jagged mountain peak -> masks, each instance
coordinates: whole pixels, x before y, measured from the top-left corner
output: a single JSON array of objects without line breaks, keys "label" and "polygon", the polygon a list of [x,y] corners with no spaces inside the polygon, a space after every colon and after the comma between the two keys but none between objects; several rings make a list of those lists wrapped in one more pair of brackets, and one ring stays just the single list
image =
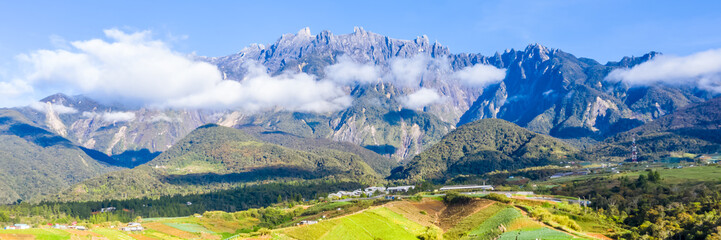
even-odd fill
[{"label": "jagged mountain peak", "polygon": [[652,51],[638,57],[634,56],[627,56],[623,57],[620,61],[616,62],[612,62],[610,61],[605,65],[609,66],[620,67],[625,67],[629,68],[648,61],[658,56],[663,55],[662,53],[654,51]]}]

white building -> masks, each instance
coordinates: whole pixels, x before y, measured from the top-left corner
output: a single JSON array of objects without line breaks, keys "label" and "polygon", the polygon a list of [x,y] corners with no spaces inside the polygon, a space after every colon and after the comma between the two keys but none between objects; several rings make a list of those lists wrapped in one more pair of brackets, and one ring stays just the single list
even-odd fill
[{"label": "white building", "polygon": [[385,190],[389,193],[400,192],[407,192],[411,189],[413,189],[416,187],[411,185],[412,186],[405,186],[389,187]]},{"label": "white building", "polygon": [[455,190],[469,190],[473,189],[488,190],[494,190],[493,186],[489,185],[455,185],[451,186],[442,186],[444,187],[440,188],[440,191]]},{"label": "white building", "polygon": [[370,192],[372,193],[377,191],[384,192],[386,191],[386,188],[384,187],[379,187],[371,186],[373,187],[369,187],[365,188],[365,192]]},{"label": "white building", "polygon": [[132,223],[127,223],[129,224],[125,227],[122,227],[121,230],[124,231],[143,231],[144,229],[141,225],[140,223],[130,222]]}]

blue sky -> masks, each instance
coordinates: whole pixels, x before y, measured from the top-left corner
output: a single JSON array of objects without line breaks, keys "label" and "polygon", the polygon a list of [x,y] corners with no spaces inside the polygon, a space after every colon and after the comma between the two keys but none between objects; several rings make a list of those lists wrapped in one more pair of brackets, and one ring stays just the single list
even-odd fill
[{"label": "blue sky", "polygon": [[313,1],[42,1],[0,1],[0,63],[11,61],[15,55],[41,49],[55,49],[65,41],[72,41],[102,38],[104,29],[117,28],[128,32],[151,30],[154,37],[169,42],[176,51],[208,56],[220,56],[234,53],[251,43],[272,43],[283,33],[293,33],[308,25],[314,34],[326,28],[336,34],[351,33],[354,26],[362,26],[367,30],[396,38],[411,39],[424,34],[450,48],[451,52],[473,52],[487,55],[509,48],[522,48],[531,43],[538,43],[572,53],[578,56],[594,58],[603,63],[630,55],[641,55],[652,50],[674,55],[686,55],[696,52],[721,47],[721,1],[611,1]]}]

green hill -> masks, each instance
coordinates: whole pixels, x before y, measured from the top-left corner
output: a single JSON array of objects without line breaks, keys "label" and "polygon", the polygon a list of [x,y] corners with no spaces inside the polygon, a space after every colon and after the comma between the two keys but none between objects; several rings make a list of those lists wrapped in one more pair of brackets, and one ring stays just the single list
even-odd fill
[{"label": "green hill", "polygon": [[26,201],[43,195],[55,193],[84,180],[101,174],[120,169],[98,161],[107,159],[95,159],[89,155],[82,149],[63,137],[47,131],[37,126],[14,110],[0,110],[0,203],[12,203],[22,200]]},{"label": "green hill", "polygon": [[507,121],[498,119],[485,119],[463,125],[447,135],[438,143],[422,153],[416,156],[401,168],[394,169],[390,178],[395,179],[424,180],[444,180],[460,174],[482,174],[497,170],[511,170],[534,166],[543,166],[566,157],[576,150],[557,139],[527,130]]},{"label": "green hill", "polygon": [[389,157],[381,155],[368,149],[349,142],[334,141],[329,139],[321,138],[312,138],[297,136],[297,135],[281,131],[269,131],[263,128],[255,126],[245,126],[240,129],[263,141],[298,150],[311,152],[315,152],[321,154],[329,150],[334,150],[356,154],[365,162],[378,173],[383,176],[389,175],[391,169],[397,166],[397,162]]},{"label": "green hill", "polygon": [[601,144],[585,152],[589,156],[614,158],[618,160],[624,160],[630,157],[632,141],[635,137],[638,148],[640,159],[654,159],[666,156],[673,152],[700,154],[705,153],[718,153],[721,149],[721,97],[684,108],[634,129],[616,135],[606,140]]},{"label": "green hill", "polygon": [[149,162],[136,168],[112,173],[91,179],[75,186],[70,190],[66,191],[50,199],[59,201],[83,200],[120,199],[146,197],[156,197],[165,195],[203,193],[242,186],[248,184],[264,183],[272,181],[321,180],[347,180],[361,182],[372,182],[379,179],[375,171],[357,155],[332,149],[320,149],[310,152],[293,149],[261,141],[241,130],[210,124],[198,128],[168,150]]}]

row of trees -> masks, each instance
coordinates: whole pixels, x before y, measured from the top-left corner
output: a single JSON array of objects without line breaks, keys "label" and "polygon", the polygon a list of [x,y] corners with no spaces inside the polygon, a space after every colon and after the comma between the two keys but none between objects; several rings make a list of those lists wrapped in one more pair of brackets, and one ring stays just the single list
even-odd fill
[{"label": "row of trees", "polygon": [[[259,208],[286,201],[299,201],[321,197],[325,197],[327,193],[342,190],[362,188],[359,183],[351,182],[343,182],[324,181],[312,183],[274,183],[249,186],[206,194],[166,196],[154,199],[147,198],[120,200],[77,202],[44,202],[37,204],[19,203],[21,204],[0,206],[0,222],[9,223],[69,223],[73,221],[95,223],[115,221],[126,222],[132,221],[138,217],[168,217],[187,216],[208,211],[221,211],[232,212],[255,208]],[[101,213],[100,208],[115,207],[115,211]]]}]

